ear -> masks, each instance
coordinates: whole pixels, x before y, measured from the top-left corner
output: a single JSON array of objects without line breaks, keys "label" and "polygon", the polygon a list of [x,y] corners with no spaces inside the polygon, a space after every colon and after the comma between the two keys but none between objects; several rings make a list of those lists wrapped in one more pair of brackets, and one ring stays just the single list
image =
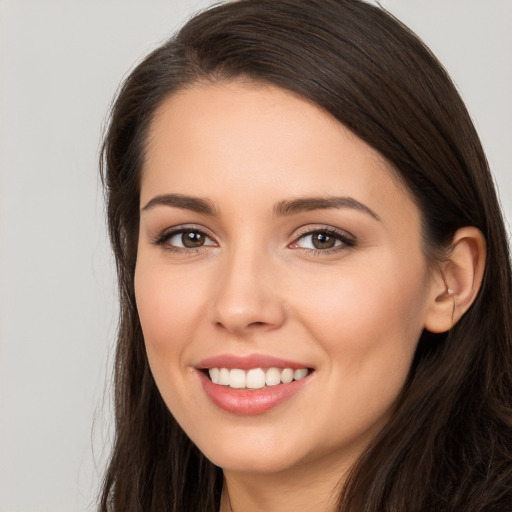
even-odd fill
[{"label": "ear", "polygon": [[425,323],[425,328],[429,331],[435,333],[446,332],[455,325],[472,304],[480,288],[484,273],[486,257],[486,241],[480,230],[475,227],[465,227],[460,229],[455,233],[447,260],[441,262],[432,279],[431,290]]}]

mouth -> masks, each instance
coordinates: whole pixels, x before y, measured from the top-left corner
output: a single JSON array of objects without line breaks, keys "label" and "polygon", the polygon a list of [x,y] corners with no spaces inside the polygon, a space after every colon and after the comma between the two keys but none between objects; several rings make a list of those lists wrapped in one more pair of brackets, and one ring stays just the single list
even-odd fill
[{"label": "mouth", "polygon": [[237,368],[213,367],[202,370],[202,371],[212,383],[228,387],[232,389],[249,390],[257,390],[286,384],[306,378],[313,370],[310,368],[292,368],[286,367],[282,368],[276,367],[243,369]]},{"label": "mouth", "polygon": [[226,412],[236,415],[246,416],[261,414],[276,408],[282,403],[294,400],[296,396],[300,396],[313,380],[316,370],[302,363],[264,355],[237,356],[225,354],[203,360],[195,366],[196,371],[205,394],[214,405]]}]

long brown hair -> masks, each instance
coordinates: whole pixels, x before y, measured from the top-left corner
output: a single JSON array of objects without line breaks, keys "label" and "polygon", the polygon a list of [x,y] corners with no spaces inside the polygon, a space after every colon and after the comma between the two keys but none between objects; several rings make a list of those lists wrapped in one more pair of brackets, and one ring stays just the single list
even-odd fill
[{"label": "long brown hair", "polygon": [[171,94],[194,83],[242,78],[278,85],[316,103],[377,150],[389,161],[414,198],[422,214],[425,253],[433,259],[448,246],[457,228],[476,225],[487,240],[487,263],[482,287],[472,307],[447,334],[422,334],[406,386],[398,398],[393,416],[353,468],[339,499],[339,510],[354,512],[429,511],[486,512],[512,510],[512,281],[506,233],[486,158],[465,106],[440,63],[411,31],[383,10],[359,0],[242,0],[211,8],[191,19],[175,36],[144,59],[124,82],[114,104],[102,151],[102,176],[105,184],[109,230],[117,264],[121,310],[115,366],[115,441],[101,496],[100,511],[217,512],[222,484],[222,471],[205,458],[182,431],[160,397],[149,368],[134,298],[133,282],[138,232],[139,184],[147,132],[156,108]]}]

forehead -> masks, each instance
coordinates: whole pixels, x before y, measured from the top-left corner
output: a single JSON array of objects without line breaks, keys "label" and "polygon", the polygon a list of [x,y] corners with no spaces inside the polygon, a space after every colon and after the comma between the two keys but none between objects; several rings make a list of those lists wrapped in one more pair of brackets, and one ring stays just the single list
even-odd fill
[{"label": "forehead", "polygon": [[[168,97],[156,111],[151,123],[147,140],[145,169],[156,163],[155,159],[163,156],[164,145],[168,154],[177,150],[196,149],[186,156],[191,160],[197,153],[202,159],[207,151],[212,157],[214,153],[235,159],[252,151],[264,150],[260,157],[268,157],[269,163],[271,156],[292,149],[303,149],[297,158],[304,158],[306,152],[316,152],[315,159],[322,152],[327,153],[339,146],[342,138],[345,146],[349,143],[358,151],[369,159],[375,159],[383,168],[392,169],[382,155],[361,140],[331,115],[314,103],[290,91],[266,83],[237,80],[238,81],[197,84],[180,90]],[[244,168],[251,164],[246,160]],[[345,159],[349,156],[345,151]]]},{"label": "forehead", "polygon": [[149,131],[141,185],[141,203],[147,202],[155,195],[165,193],[181,193],[218,199],[230,191],[232,197],[246,198],[250,203],[257,191],[261,203],[264,199],[277,201],[286,197],[310,195],[354,195],[363,200],[371,200],[374,206],[385,209],[390,198],[396,202],[397,196],[410,200],[391,167],[379,153],[318,106],[290,92],[271,85],[236,81],[231,83],[199,84],[182,90],[167,98],[156,112]]}]

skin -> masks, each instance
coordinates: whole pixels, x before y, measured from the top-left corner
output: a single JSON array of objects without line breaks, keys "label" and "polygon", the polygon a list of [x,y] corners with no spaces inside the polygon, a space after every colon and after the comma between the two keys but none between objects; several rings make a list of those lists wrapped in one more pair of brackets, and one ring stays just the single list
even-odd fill
[{"label": "skin", "polygon": [[[158,387],[169,409],[199,449],[225,472],[225,484],[221,510],[270,511],[333,511],[339,481],[386,421],[407,376],[419,336],[438,306],[439,282],[423,254],[419,210],[380,155],[318,107],[286,91],[266,85],[237,81],[191,87],[168,98],[157,112],[151,127],[141,182],[141,220],[135,283],[137,304],[151,368]],[[297,361],[315,370],[301,390],[286,402],[260,415],[244,416],[227,413],[212,403],[202,390],[195,367],[202,359],[222,354],[265,354]],[[283,201],[309,197],[343,196],[353,198],[374,213],[348,206],[274,215],[275,205]],[[162,204],[145,207],[156,196],[173,193],[205,199],[217,209],[214,215]],[[333,229],[352,242],[337,240],[334,249],[313,250],[311,231]],[[205,245],[192,249],[181,247],[181,236],[168,234],[183,227],[206,233]]]}]

